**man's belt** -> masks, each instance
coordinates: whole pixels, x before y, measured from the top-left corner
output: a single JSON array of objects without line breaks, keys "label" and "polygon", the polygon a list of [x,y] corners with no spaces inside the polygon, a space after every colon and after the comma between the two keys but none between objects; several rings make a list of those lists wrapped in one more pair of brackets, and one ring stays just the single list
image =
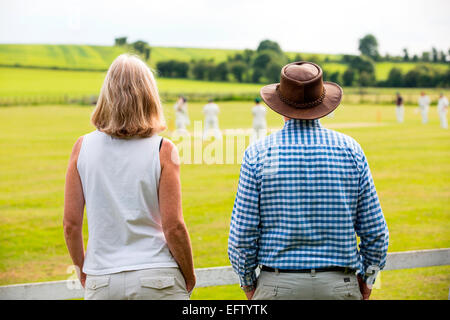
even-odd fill
[{"label": "man's belt", "polygon": [[347,274],[353,274],[357,271],[356,270],[346,267],[329,267],[325,268],[305,269],[279,269],[268,267],[263,265],[261,268],[261,271],[271,272],[288,273],[304,273],[325,272],[332,272],[334,271],[343,272]]}]

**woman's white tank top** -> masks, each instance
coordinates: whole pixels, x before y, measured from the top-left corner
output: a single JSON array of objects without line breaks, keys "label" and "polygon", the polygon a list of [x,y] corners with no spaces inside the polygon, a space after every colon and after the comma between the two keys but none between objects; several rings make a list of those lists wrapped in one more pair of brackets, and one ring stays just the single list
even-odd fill
[{"label": "woman's white tank top", "polygon": [[78,159],[77,166],[81,181],[86,204],[86,208],[89,237],[83,270],[86,274],[98,275],[150,268],[171,267],[178,267],[168,248],[162,229],[158,197],[159,182],[161,170],[159,155],[159,146],[162,138],[157,135],[147,138],[118,139],[97,130],[84,136]]}]

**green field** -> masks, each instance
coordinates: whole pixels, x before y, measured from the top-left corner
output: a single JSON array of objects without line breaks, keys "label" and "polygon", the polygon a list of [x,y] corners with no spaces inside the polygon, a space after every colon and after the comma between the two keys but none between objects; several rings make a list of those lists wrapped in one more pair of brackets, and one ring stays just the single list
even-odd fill
[{"label": "green field", "polygon": [[[98,95],[104,79],[106,72],[78,71],[36,69],[18,68],[0,68],[0,97],[48,96],[60,96],[66,94],[71,96],[86,95]],[[256,84],[221,82],[212,82],[182,79],[157,78],[158,86],[160,92],[171,93],[237,93],[235,94],[250,92],[257,94],[262,85]]]},{"label": "green field", "polygon": [[[114,58],[123,53],[128,51],[125,47],[88,45],[60,45],[38,44],[23,45],[21,44],[0,44],[0,65],[15,66],[13,65],[40,67],[53,67],[73,69],[98,69],[103,70],[107,69]],[[159,61],[175,59],[181,61],[187,61],[205,59],[212,59],[216,62],[226,61],[228,57],[243,50],[233,49],[187,48],[179,47],[152,47],[151,55],[149,63],[154,68]],[[306,59],[313,56],[319,59],[323,60],[327,58],[331,61],[337,61],[341,55],[302,53],[302,58]],[[294,59],[296,53],[292,52],[285,52],[290,59]]]},{"label": "green field", "polygon": [[[14,99],[19,99],[19,104],[27,103],[27,98],[36,101],[53,97],[69,97],[94,96],[98,95],[105,76],[106,72],[55,70],[19,68],[0,68],[0,104],[17,104]],[[157,80],[160,93],[164,99],[173,100],[179,93],[190,97],[199,95],[201,99],[206,101],[207,97],[219,97],[223,95],[231,95],[239,97],[246,96],[252,99],[259,94],[262,84],[199,81],[195,80],[159,78]],[[416,103],[420,93],[423,89],[417,88],[364,88],[368,102],[386,103],[391,104],[397,91],[401,91],[405,99],[405,103]],[[344,103],[360,103],[360,88],[344,88]],[[450,91],[435,88],[426,90],[435,105],[440,92],[444,91],[449,97]]]},{"label": "green field", "polygon": [[[0,44],[0,66],[12,66],[73,69],[106,70],[114,59],[114,58],[128,50],[124,47],[108,46],[84,45],[57,45],[35,44],[31,45],[13,44]],[[151,56],[148,62],[151,67],[155,68],[157,63],[160,61],[173,59],[183,61],[187,61],[205,59],[213,59],[216,63],[224,61],[230,56],[243,50],[227,49],[189,48],[167,47],[152,47]],[[313,57],[321,60],[322,69],[332,72],[338,71],[341,73],[345,71],[346,65],[339,62],[341,55],[325,54],[301,53],[302,59],[307,60]],[[406,72],[417,66],[417,63],[409,62],[405,63],[385,62],[378,62],[376,65],[376,76],[377,80],[385,80],[390,70],[394,66],[401,69]],[[448,69],[448,64],[438,63],[434,64],[428,63],[430,67],[442,70]],[[286,54],[291,60],[295,58],[296,52],[286,52]]]},{"label": "green field", "polygon": [[[88,120],[92,107],[67,105],[59,106],[0,107],[0,205],[0,284],[7,284],[64,279],[68,278],[67,268],[71,263],[64,241],[62,226],[64,179],[67,162],[73,144],[77,138],[93,129]],[[367,155],[390,231],[389,252],[450,247],[450,162],[450,132],[440,129],[435,107],[431,108],[429,125],[421,125],[419,115],[414,112],[416,108],[406,108],[405,124],[397,125],[393,108],[371,105],[344,105],[336,111],[334,118],[324,118],[322,124],[350,135],[360,142]],[[193,244],[196,268],[228,265],[227,248],[228,229],[239,173],[239,165],[204,165],[184,164],[181,170],[184,214]],[[381,272],[381,288],[374,290],[373,299],[447,299],[450,281],[450,266]],[[242,102],[219,103],[221,109],[220,128],[251,128],[250,112],[251,104]],[[193,299],[244,299],[238,285],[195,289]],[[189,103],[190,120],[201,119],[201,104]],[[279,128],[282,124],[281,118],[273,112],[268,112],[269,128]],[[165,111],[169,129],[173,129],[173,112],[171,104],[166,104]]]}]

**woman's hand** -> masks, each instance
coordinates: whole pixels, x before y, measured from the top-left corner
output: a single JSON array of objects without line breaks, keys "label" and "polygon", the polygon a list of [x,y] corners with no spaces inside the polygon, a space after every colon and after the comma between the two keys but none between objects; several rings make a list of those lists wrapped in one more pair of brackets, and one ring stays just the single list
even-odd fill
[{"label": "woman's hand", "polygon": [[86,274],[85,273],[81,271],[79,277],[80,282],[83,288],[85,288],[86,276]]},{"label": "woman's hand", "polygon": [[190,292],[194,287],[196,282],[191,244],[188,231],[184,221],[182,210],[180,172],[180,161],[177,150],[174,144],[168,140],[164,139],[160,150],[161,172],[159,191],[159,199],[162,227],[169,249],[180,268],[186,283],[186,289]]},{"label": "woman's hand", "polygon": [[77,162],[83,138],[79,138],[73,148],[66,175],[65,189],[63,226],[64,230],[64,234],[68,250],[72,259],[74,265],[77,266],[77,273],[81,283],[84,287],[86,276],[81,270],[84,263],[84,247],[82,231],[85,201],[83,193],[81,181],[77,168]]},{"label": "woman's hand", "polygon": [[190,293],[194,288],[196,283],[196,279],[195,275],[188,280],[185,279],[186,285],[186,290]]}]

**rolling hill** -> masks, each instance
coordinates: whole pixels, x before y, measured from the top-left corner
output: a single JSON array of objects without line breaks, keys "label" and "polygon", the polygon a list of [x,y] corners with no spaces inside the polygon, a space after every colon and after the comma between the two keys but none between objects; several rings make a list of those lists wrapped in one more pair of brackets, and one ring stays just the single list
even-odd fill
[{"label": "rolling hill", "polygon": [[[76,70],[105,71],[116,56],[128,51],[126,47],[110,46],[84,45],[59,45],[37,44],[24,45],[20,44],[0,44],[0,66],[58,69]],[[196,48],[166,47],[152,47],[150,59],[148,62],[151,67],[155,68],[158,61],[173,59],[177,60],[186,61],[202,59],[214,59],[215,62],[225,61],[228,57],[240,51],[235,49],[218,49]],[[308,60],[313,57],[318,58],[323,61],[322,67],[329,72],[333,72],[337,71],[342,72],[346,70],[346,65],[340,62],[340,55],[324,54],[301,53],[303,59]],[[418,64],[411,62],[404,63],[386,62],[376,63],[376,75],[378,80],[382,80],[386,79],[391,68],[395,66],[401,69],[405,72],[413,68]],[[447,68],[447,64],[431,64],[435,68]],[[296,56],[296,52],[288,52],[286,53],[292,60]]]}]

